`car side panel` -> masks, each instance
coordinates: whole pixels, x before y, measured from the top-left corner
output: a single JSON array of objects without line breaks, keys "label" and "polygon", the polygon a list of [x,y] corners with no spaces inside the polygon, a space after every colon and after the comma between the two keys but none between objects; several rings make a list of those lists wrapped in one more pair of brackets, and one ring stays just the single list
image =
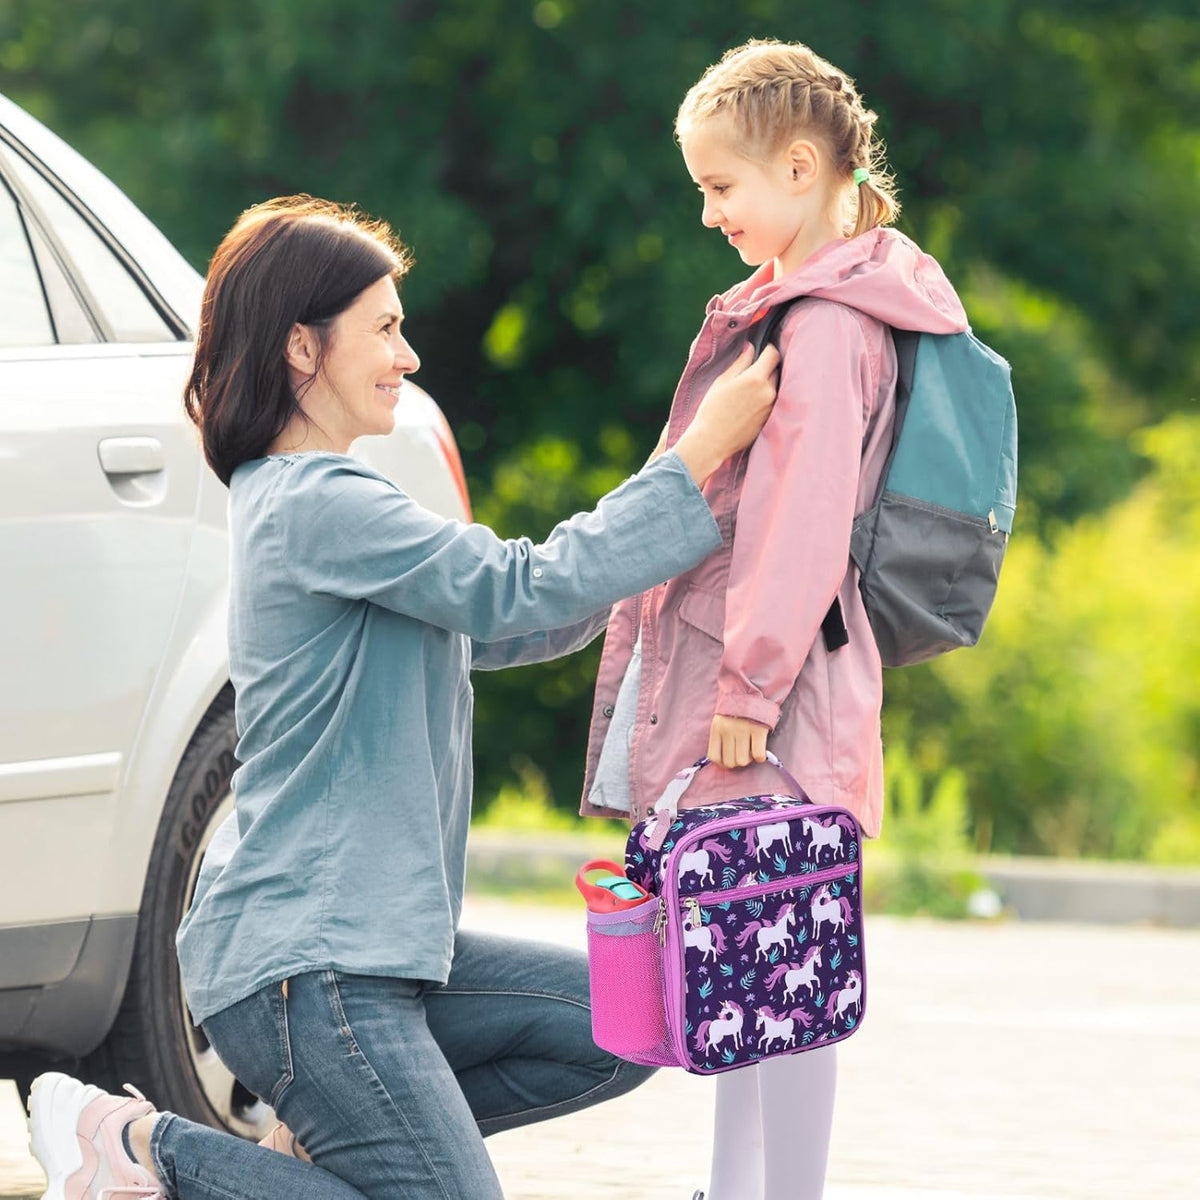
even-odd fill
[{"label": "car side panel", "polygon": [[[172,353],[142,354],[127,346],[74,348],[0,360],[0,561],[5,577],[0,593],[4,669],[0,676],[0,850],[0,909],[6,925],[90,917],[108,876],[127,870],[113,829],[121,780],[175,620],[190,547],[200,471],[194,440],[175,402],[186,363],[186,345]],[[105,470],[102,447],[119,438],[138,438],[151,445],[160,470],[139,474]]]}]

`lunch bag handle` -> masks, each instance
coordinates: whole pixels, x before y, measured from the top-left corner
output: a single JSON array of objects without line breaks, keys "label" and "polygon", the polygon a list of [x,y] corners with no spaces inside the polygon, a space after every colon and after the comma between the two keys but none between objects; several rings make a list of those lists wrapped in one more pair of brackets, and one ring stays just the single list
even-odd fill
[{"label": "lunch bag handle", "polygon": [[[667,785],[662,794],[653,807],[653,814],[659,818],[647,839],[647,845],[656,850],[660,850],[668,830],[678,811],[679,802],[698,773],[712,761],[708,756],[704,756],[692,765],[678,772]],[[774,753],[768,750],[766,754],[766,761],[780,770],[784,778],[796,793],[799,802],[809,804],[813,803],[801,784],[791,774]]]}]

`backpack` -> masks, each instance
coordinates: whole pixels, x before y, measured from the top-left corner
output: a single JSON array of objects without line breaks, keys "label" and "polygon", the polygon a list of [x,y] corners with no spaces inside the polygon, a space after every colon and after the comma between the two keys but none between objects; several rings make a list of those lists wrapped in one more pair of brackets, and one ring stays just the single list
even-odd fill
[{"label": "backpack", "polygon": [[647,897],[589,907],[587,927],[594,1041],[619,1056],[646,1065],[679,1066],[695,1074],[712,1074],[843,1040],[862,1024],[866,984],[862,918],[859,826],[846,808],[814,805],[774,755],[768,753],[800,798],[769,794],[678,811],[679,798],[707,758],[677,775],[649,818],[634,827],[627,842],[625,876]]},{"label": "backpack", "polygon": [[[1016,413],[1008,363],[968,331],[944,335],[891,329],[898,360],[895,430],[877,501],[853,523],[849,555],[860,570],[859,587],[884,667],[915,664],[978,641],[993,602],[1015,510],[1017,447]],[[778,330],[788,310],[800,297],[775,307],[753,327],[752,340],[758,353],[771,340],[778,346]],[[837,599],[821,626],[828,649],[834,650],[849,641]]]}]

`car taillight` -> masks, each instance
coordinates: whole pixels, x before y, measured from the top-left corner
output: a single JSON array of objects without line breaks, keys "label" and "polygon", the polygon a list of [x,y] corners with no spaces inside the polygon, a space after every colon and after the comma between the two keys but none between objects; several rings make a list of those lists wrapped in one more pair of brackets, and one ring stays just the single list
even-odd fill
[{"label": "car taillight", "polygon": [[449,424],[441,410],[435,406],[436,417],[434,428],[440,450],[450,470],[458,491],[467,522],[472,521],[473,517],[463,466],[454,436]]}]

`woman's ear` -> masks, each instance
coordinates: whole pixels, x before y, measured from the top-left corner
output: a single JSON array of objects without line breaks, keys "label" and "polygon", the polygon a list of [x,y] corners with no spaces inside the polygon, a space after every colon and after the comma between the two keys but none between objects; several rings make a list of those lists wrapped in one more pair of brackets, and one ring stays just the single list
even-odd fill
[{"label": "woman's ear", "polygon": [[310,326],[297,323],[291,327],[285,347],[285,360],[290,368],[307,377],[316,374],[319,361],[319,344],[314,331]]}]

